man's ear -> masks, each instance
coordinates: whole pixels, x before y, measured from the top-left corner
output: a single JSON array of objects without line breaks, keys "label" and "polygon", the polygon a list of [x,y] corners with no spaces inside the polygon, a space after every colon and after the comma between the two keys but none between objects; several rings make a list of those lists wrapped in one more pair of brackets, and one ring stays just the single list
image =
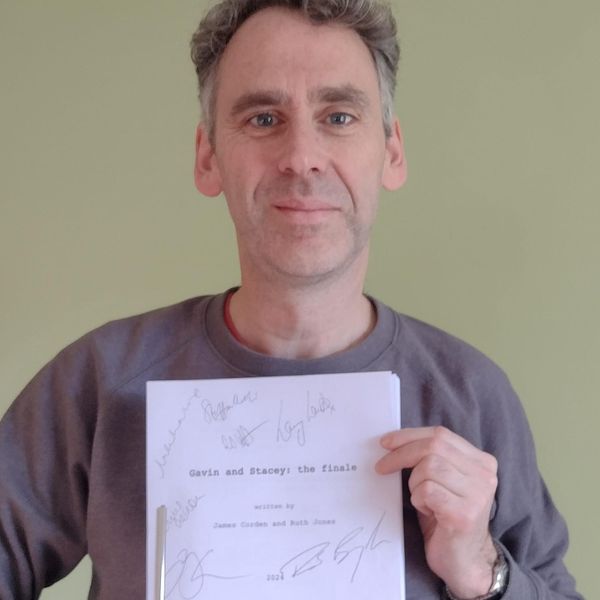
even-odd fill
[{"label": "man's ear", "polygon": [[405,183],[407,176],[407,168],[404,150],[403,140],[399,122],[397,118],[394,118],[391,135],[386,141],[386,155],[382,177],[382,184],[384,188],[390,191],[398,189]]},{"label": "man's ear", "polygon": [[212,145],[209,138],[208,132],[204,124],[200,123],[197,128],[196,135],[196,156],[194,170],[195,185],[202,194],[212,197],[219,195],[222,190],[222,185],[220,173]]}]

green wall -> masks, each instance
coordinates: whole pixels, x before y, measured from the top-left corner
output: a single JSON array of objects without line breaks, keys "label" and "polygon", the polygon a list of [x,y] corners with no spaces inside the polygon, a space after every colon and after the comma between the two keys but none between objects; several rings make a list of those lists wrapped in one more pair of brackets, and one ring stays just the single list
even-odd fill
[{"label": "green wall", "polygon": [[[504,367],[522,398],[536,438],[541,469],[570,526],[572,545],[567,561],[586,597],[597,598],[598,482],[597,391],[600,387],[599,267],[600,118],[600,4],[595,0],[410,0],[396,1],[403,51],[397,103],[408,151],[409,183],[399,193],[384,196],[373,245],[368,290],[396,308],[440,326],[478,346]],[[192,166],[197,110],[194,79],[186,44],[206,2],[141,0],[3,0],[0,6],[0,412],[4,409],[35,371],[68,342],[102,322],[199,294],[218,291],[239,280],[232,231],[221,199],[202,199],[193,188]],[[85,598],[90,566],[85,562],[73,575],[43,594],[43,600]]]}]

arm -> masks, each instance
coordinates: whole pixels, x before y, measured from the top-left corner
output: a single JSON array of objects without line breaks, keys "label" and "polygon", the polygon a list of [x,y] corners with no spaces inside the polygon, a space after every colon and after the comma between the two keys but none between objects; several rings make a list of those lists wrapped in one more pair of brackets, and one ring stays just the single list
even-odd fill
[{"label": "arm", "polygon": [[41,371],[10,407],[0,423],[0,563],[0,588],[3,598],[25,600],[38,597],[43,587],[50,585],[70,572],[86,553],[86,521],[88,478],[93,422],[94,391],[86,383],[84,358],[76,352],[66,351],[60,357]]},{"label": "arm", "polygon": [[[507,600],[534,598],[544,600],[581,599],[574,589],[574,584],[562,561],[567,545],[566,528],[551,501],[538,473],[529,432],[519,410],[512,428],[507,429],[506,447],[499,450],[499,486],[497,486],[497,461],[493,456],[443,427],[428,427],[408,429],[390,433],[382,438],[382,445],[389,452],[377,463],[379,473],[391,473],[407,468],[412,470],[409,480],[410,500],[417,511],[429,567],[458,598],[475,598],[486,593],[491,586],[492,566],[497,554],[492,541],[497,540],[502,545],[510,567],[509,585],[503,597]],[[502,431],[502,423],[496,422],[497,427]]]},{"label": "arm", "polygon": [[462,438],[443,427],[404,429],[382,437],[382,446],[390,452],[378,462],[376,469],[383,474],[392,473],[407,468],[413,469],[409,479],[410,500],[417,511],[424,542],[427,561],[431,570],[443,580],[457,598],[475,598],[486,594],[492,583],[492,568],[497,554],[489,529],[489,518],[497,485],[497,463],[493,456],[480,451]]}]

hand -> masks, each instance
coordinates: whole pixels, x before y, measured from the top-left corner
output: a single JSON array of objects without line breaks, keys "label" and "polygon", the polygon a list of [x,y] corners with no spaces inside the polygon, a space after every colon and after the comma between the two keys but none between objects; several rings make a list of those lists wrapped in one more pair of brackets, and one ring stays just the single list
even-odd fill
[{"label": "hand", "polygon": [[431,570],[443,580],[454,595],[460,598],[473,598],[487,593],[491,586],[492,568],[497,555],[489,530],[489,519],[497,484],[497,461],[493,456],[480,450],[461,437],[443,427],[428,427],[398,430],[383,436],[380,443],[388,452],[376,465],[377,472],[384,474],[394,473],[406,468],[413,468],[408,483],[411,495],[410,501],[417,511],[419,522],[424,539],[426,559]]}]

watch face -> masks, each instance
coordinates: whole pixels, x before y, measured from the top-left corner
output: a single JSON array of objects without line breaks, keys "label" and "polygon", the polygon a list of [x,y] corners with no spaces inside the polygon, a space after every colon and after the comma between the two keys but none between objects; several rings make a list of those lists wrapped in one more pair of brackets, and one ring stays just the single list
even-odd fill
[{"label": "watch face", "polygon": [[493,581],[488,596],[483,597],[492,599],[498,597],[506,590],[508,583],[508,578],[509,568],[502,549],[495,543],[498,554],[498,557],[493,568]]}]

